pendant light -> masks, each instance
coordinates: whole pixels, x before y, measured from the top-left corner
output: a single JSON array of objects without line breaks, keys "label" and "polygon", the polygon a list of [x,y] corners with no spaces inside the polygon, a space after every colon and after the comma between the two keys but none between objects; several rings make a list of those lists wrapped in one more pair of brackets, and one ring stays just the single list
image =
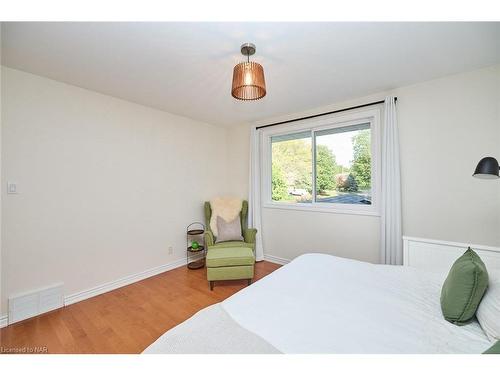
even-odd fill
[{"label": "pendant light", "polygon": [[255,53],[256,49],[255,45],[251,43],[246,43],[241,46],[241,53],[247,57],[247,61],[238,64],[234,67],[233,74],[232,89],[231,93],[233,97],[239,100],[257,100],[263,98],[266,94],[266,90],[263,66],[255,62],[250,62],[249,57]]}]

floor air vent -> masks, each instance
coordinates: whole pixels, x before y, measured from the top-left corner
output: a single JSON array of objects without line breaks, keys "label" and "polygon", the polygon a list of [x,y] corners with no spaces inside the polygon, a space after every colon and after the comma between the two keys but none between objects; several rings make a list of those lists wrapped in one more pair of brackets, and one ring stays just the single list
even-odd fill
[{"label": "floor air vent", "polygon": [[9,311],[8,317],[10,324],[59,308],[63,307],[64,303],[63,298],[63,284],[57,284],[41,289],[35,290],[30,292],[19,294],[9,297],[8,301]]}]

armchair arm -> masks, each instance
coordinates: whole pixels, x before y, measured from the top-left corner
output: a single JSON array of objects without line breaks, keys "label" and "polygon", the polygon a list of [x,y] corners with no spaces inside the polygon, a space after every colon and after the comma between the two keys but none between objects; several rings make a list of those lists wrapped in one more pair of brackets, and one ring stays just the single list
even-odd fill
[{"label": "armchair arm", "polygon": [[214,244],[214,238],[213,234],[210,230],[206,230],[204,234],[205,242],[206,247],[213,246]]},{"label": "armchair arm", "polygon": [[246,228],[248,229],[244,229],[243,234],[244,240],[247,244],[248,243],[254,244],[256,240],[257,229],[251,228]]}]

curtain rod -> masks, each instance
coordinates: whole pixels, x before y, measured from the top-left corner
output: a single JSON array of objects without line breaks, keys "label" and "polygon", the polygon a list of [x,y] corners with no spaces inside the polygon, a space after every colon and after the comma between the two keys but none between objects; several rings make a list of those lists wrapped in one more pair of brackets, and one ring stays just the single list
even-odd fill
[{"label": "curtain rod", "polygon": [[[374,105],[381,104],[385,102],[386,101],[383,100],[379,101],[373,102],[346,108],[332,111],[313,115],[303,117],[284,121],[269,124],[256,127],[257,130],[260,129],[278,125],[293,122],[309,119],[313,118],[327,115],[341,112],[356,109]],[[395,97],[395,102],[397,102],[397,97]]]}]

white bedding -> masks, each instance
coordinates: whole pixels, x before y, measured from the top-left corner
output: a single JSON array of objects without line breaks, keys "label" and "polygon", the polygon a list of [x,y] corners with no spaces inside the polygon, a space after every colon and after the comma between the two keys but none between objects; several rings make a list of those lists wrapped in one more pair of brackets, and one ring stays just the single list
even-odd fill
[{"label": "white bedding", "polygon": [[176,326],[164,334],[151,345],[142,352],[145,354],[218,354],[222,353],[227,354],[276,354],[280,352],[266,341],[260,337],[245,329],[235,322],[218,303],[203,309],[186,321]]},{"label": "white bedding", "polygon": [[376,265],[322,254],[306,254],[224,301],[221,305],[233,320],[249,331],[258,335],[283,353],[481,353],[492,345],[477,322],[459,327],[445,321],[441,314],[439,298],[444,276],[431,274],[421,270],[408,267]]},{"label": "white bedding", "polygon": [[274,353],[278,352],[287,353],[482,353],[492,345],[477,322],[460,327],[447,322],[442,316],[439,302],[441,286],[446,275],[438,275],[410,267],[377,265],[321,254],[306,254],[220,303],[205,309],[163,335],[147,349],[144,353]]}]

